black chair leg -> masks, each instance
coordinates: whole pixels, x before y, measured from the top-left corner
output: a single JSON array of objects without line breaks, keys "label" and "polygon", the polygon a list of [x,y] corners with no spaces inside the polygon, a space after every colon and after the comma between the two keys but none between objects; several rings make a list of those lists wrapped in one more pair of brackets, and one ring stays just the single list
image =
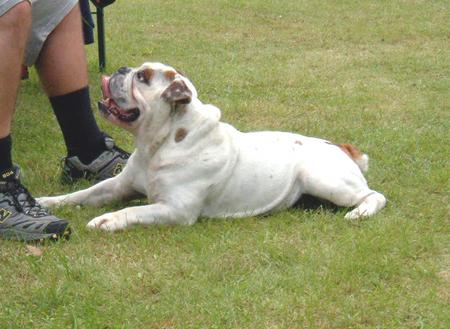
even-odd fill
[{"label": "black chair leg", "polygon": [[97,23],[97,28],[98,46],[99,68],[100,72],[104,72],[104,71],[106,64],[105,44],[104,23],[104,17],[103,8],[99,7],[98,6],[96,11]]}]

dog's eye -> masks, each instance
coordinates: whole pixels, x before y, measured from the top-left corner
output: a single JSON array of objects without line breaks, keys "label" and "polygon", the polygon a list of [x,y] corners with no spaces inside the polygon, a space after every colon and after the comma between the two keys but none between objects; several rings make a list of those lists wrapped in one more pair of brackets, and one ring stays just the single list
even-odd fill
[{"label": "dog's eye", "polygon": [[144,83],[149,84],[151,79],[153,75],[153,70],[149,69],[144,69],[146,70],[139,71],[137,72],[136,77],[138,81]]},{"label": "dog's eye", "polygon": [[138,81],[143,82],[145,82],[145,77],[143,73],[141,72],[143,71],[139,71],[137,74],[137,77]]}]

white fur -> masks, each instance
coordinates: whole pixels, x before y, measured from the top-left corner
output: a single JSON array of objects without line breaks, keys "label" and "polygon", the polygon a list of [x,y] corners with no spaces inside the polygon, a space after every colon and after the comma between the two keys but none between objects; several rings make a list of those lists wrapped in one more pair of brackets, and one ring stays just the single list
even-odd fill
[{"label": "white fur", "polygon": [[[178,74],[175,79],[182,79],[193,93],[190,104],[174,106],[163,101],[161,95],[171,82],[164,77],[164,72],[173,69],[160,63],[145,63],[127,76],[125,83],[130,92],[130,107],[138,106],[142,112],[137,122],[125,127],[136,136],[136,148],[122,173],[85,190],[56,197],[44,197],[37,200],[46,207],[62,204],[83,204],[100,205],[116,200],[130,199],[139,195],[146,195],[151,202],[144,206],[130,207],[94,218],[88,223],[88,227],[112,231],[125,228],[134,224],[194,224],[199,217],[239,217],[256,215],[286,208],[293,205],[303,193],[328,200],[337,205],[346,207],[357,206],[344,217],[351,219],[373,215],[385,206],[386,200],[383,195],[370,189],[362,173],[367,170],[369,158],[365,155],[355,162],[337,146],[323,140],[291,133],[266,131],[260,132],[243,133],[228,124],[220,122],[220,110],[212,105],[203,104],[197,97],[197,91],[188,79]],[[134,72],[150,67],[155,72],[150,85],[139,84],[134,80]],[[175,137],[180,128],[188,132],[185,138],[176,142]]]}]

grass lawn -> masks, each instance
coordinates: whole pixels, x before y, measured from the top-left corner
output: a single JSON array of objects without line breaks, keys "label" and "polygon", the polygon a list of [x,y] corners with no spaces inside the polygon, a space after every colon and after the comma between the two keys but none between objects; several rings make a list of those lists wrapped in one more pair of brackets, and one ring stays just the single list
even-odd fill
[{"label": "grass lawn", "polygon": [[[450,225],[449,221],[450,127],[450,4],[447,0],[357,1],[270,0],[232,1],[179,0],[165,1],[133,0],[118,1],[106,10],[108,73],[124,65],[136,66],[147,60],[165,62],[183,71],[196,85],[203,102],[216,104],[223,112],[223,119],[242,130],[282,130],[322,137],[338,143],[351,142],[370,155],[369,185],[387,196],[389,205],[372,219],[354,222],[344,220],[345,209],[289,210],[269,216],[230,220],[203,220],[190,227],[138,227],[122,233],[110,234],[86,230],[85,223],[99,214],[125,206],[117,203],[101,209],[91,207],[54,209],[54,213],[70,220],[75,233],[70,241],[38,246],[43,255],[30,255],[27,244],[0,240],[0,328],[371,328],[450,328]],[[23,168],[25,185],[37,196],[73,191],[88,184],[69,187],[59,184],[60,159],[65,153],[63,139],[34,71],[28,81],[23,82],[13,129],[15,161]],[[100,94],[96,46],[87,47],[93,109]],[[100,119],[98,123],[126,149],[134,148],[131,136]]]}]

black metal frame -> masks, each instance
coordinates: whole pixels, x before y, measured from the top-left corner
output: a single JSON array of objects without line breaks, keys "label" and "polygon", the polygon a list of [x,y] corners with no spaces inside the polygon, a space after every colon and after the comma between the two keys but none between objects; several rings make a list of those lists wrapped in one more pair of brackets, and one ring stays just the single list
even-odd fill
[{"label": "black metal frame", "polygon": [[104,71],[106,64],[105,36],[104,21],[104,8],[109,5],[115,2],[115,0],[90,0],[96,8],[96,12],[91,13],[96,15],[97,25],[97,39],[98,49],[99,65],[99,69],[102,73]]},{"label": "black metal frame", "polygon": [[96,25],[97,29],[97,36],[98,52],[99,70],[103,73],[106,65],[105,37],[104,28],[104,8],[102,7],[96,7],[96,12],[92,12],[92,14],[95,14],[97,23]]}]

